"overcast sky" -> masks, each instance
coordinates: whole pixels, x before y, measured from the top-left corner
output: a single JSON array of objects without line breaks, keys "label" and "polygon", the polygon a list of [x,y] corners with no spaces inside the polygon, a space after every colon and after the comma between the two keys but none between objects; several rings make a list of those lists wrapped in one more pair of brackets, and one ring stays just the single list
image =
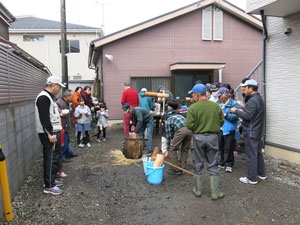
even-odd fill
[{"label": "overcast sky", "polygon": [[[104,24],[105,35],[144,21],[198,1],[194,0],[66,0],[67,23],[72,23],[96,27],[100,27]],[[60,20],[60,0],[0,0],[5,6],[15,17],[27,15],[30,15],[46,19],[58,21]],[[246,0],[228,0],[228,1],[245,10],[246,6]],[[104,10],[104,17],[103,14],[103,8]]]}]

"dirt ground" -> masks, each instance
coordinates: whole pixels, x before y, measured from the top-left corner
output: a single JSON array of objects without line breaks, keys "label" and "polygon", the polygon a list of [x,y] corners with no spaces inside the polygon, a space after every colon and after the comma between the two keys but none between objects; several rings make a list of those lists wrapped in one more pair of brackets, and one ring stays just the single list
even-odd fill
[{"label": "dirt ground", "polygon": [[[168,224],[172,225],[181,224],[197,225],[202,224],[278,224],[282,225],[293,224],[300,224],[300,166],[283,161],[266,158],[266,167],[268,174],[268,179],[260,182],[256,185],[248,185],[240,183],[238,178],[246,174],[246,168],[242,152],[237,155],[233,173],[220,172],[221,188],[225,195],[224,199],[216,201],[210,200],[209,177],[205,171],[201,198],[197,198],[192,194],[193,181],[192,176],[187,174],[179,176],[171,176],[166,173],[167,165],[164,172],[164,181],[159,185],[149,185],[143,172],[142,162],[138,160],[131,161],[125,160],[114,150],[121,150],[122,130],[122,124],[117,124],[110,128],[107,135],[107,142],[96,143],[94,137],[91,148],[77,149],[74,140],[71,144],[73,150],[77,152],[78,157],[72,159],[70,163],[64,164],[64,170],[69,176],[63,179],[64,183],[63,189],[64,193],[60,196],[47,195],[43,193],[42,157],[36,162],[30,174],[13,200],[13,210],[14,222],[9,224],[54,224],[58,225],[69,224],[99,224],[112,225],[135,224]],[[160,144],[160,138],[156,135],[154,139],[154,146]]]}]

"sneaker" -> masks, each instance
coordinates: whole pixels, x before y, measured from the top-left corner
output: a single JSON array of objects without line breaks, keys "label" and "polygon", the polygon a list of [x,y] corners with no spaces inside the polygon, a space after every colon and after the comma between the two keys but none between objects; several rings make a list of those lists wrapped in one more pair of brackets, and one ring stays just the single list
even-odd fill
[{"label": "sneaker", "polygon": [[218,165],[219,170],[220,169],[224,169],[226,167],[222,165]]},{"label": "sneaker", "polygon": [[84,144],[80,143],[78,146],[78,147],[83,148],[84,146]]},{"label": "sneaker", "polygon": [[60,187],[58,186],[63,186],[63,182],[57,180],[55,180],[54,184],[56,185],[54,186]]},{"label": "sneaker", "polygon": [[44,188],[43,192],[47,194],[58,195],[62,194],[63,192],[61,189],[56,186],[52,188]]},{"label": "sneaker", "polygon": [[257,184],[257,181],[252,181],[250,180],[246,177],[240,177],[239,181],[240,179],[240,182],[247,184],[253,184],[253,185]]},{"label": "sneaker", "polygon": [[62,171],[63,172],[58,172],[57,175],[58,178],[64,178],[68,176],[67,174]]},{"label": "sneaker", "polygon": [[106,140],[106,138],[103,138],[103,142],[107,141]]},{"label": "sneaker", "polygon": [[262,180],[264,180],[268,177],[266,176],[260,176],[258,175],[257,177]]},{"label": "sneaker", "polygon": [[225,170],[226,172],[230,172],[231,174],[232,170],[232,167],[226,167]]},{"label": "sneaker", "polygon": [[91,147],[90,143],[87,143],[87,147],[90,148]]},{"label": "sneaker", "polygon": [[100,143],[101,142],[100,139],[97,139],[96,142]]}]

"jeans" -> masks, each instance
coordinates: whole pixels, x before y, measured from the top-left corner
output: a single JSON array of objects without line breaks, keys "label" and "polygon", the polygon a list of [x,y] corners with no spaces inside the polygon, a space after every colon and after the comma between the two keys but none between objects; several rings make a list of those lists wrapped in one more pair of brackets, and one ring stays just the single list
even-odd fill
[{"label": "jeans", "polygon": [[62,159],[65,159],[73,157],[73,153],[72,150],[69,145],[70,142],[69,137],[69,133],[65,131],[64,134],[64,146],[62,148]]},{"label": "jeans", "polygon": [[[144,132],[147,127],[148,142],[147,145],[147,153],[152,153],[153,149],[152,148],[152,144],[153,128],[153,118],[151,118],[149,122],[143,123],[142,127],[140,128],[138,132],[137,132],[139,136],[144,136]],[[144,142],[144,139],[143,140]]]}]

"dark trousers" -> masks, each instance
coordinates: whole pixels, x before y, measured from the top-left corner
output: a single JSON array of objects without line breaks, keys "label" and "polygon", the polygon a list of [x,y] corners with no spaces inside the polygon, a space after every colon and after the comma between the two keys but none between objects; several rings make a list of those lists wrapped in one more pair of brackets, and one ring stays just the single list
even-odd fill
[{"label": "dark trousers", "polygon": [[44,175],[44,179],[45,187],[47,188],[51,188],[55,186],[55,180],[59,167],[59,154],[61,153],[60,138],[60,132],[55,133],[55,134],[57,138],[58,142],[55,143],[55,149],[54,147],[54,143],[50,143],[50,142],[47,135],[43,133],[39,133],[39,138],[43,147],[43,159]]},{"label": "dark trousers", "polygon": [[[188,154],[191,144],[191,140],[193,135],[192,131],[186,128],[187,127],[183,127],[181,128],[175,132],[173,139],[171,140],[171,144],[169,149],[170,157],[171,161],[173,161],[175,165],[185,168],[186,166]],[[180,160],[178,160],[177,154],[177,150],[181,150],[180,153]]]},{"label": "dark trousers", "polygon": [[[97,127],[98,130],[97,135],[97,139],[99,139],[101,132],[100,127]],[[103,132],[103,138],[106,138],[106,128],[102,128]]]},{"label": "dark trousers", "polygon": [[[77,133],[77,143],[79,146],[80,143],[80,139],[81,133],[79,130]],[[87,143],[89,143],[89,132],[87,131],[85,131],[86,139]]]},{"label": "dark trousers", "polygon": [[262,140],[253,138],[247,137],[246,136],[244,140],[245,144],[246,162],[248,173],[247,178],[252,181],[257,181],[257,176],[266,176],[263,155],[261,149],[261,141]]},{"label": "dark trousers", "polygon": [[[233,131],[229,134],[227,135],[223,135],[223,132],[221,131],[218,136],[219,145],[220,159],[219,165],[227,167],[233,167],[234,163],[234,157],[235,145],[235,141],[234,137],[235,135],[235,131]],[[227,156],[226,161],[224,156],[224,154],[225,156],[225,148],[227,151]]]},{"label": "dark trousers", "polygon": [[201,134],[194,134],[193,136],[193,140],[192,157],[194,166],[195,174],[200,175],[202,174],[202,172],[204,165],[205,161],[207,161],[207,169],[211,177],[212,176],[219,176],[219,170],[217,164],[219,156],[218,143],[218,134],[216,133],[203,133]]}]

